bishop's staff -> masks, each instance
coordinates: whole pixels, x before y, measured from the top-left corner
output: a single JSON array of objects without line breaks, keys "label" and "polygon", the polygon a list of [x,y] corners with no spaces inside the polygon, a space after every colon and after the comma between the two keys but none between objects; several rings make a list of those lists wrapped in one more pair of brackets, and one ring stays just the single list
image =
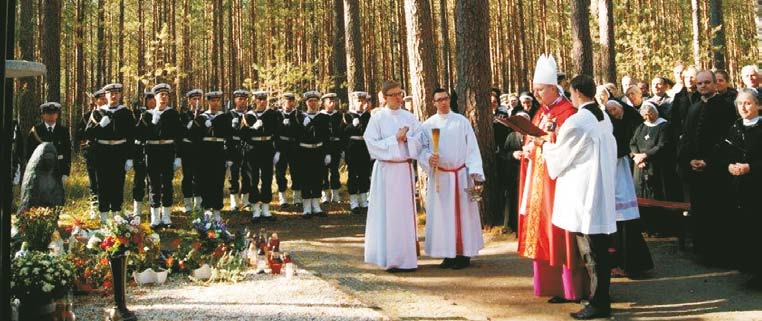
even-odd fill
[{"label": "bishop's staff", "polygon": [[[439,147],[440,133],[440,129],[438,128],[432,128],[433,153],[434,155],[439,156]],[[435,182],[436,192],[438,193],[440,189],[439,179],[437,174],[438,170],[438,166],[433,168],[433,173]]]}]

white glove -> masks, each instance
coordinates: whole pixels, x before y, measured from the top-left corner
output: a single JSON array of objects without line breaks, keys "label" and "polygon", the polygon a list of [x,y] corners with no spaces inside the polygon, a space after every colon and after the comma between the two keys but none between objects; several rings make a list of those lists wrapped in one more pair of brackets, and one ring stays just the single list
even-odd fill
[{"label": "white glove", "polygon": [[354,118],[352,122],[352,123],[354,127],[358,127],[360,124],[360,119],[358,118]]},{"label": "white glove", "polygon": [[99,123],[100,127],[104,127],[108,126],[111,122],[110,118],[107,116],[103,116]]},{"label": "white glove", "polygon": [[252,127],[252,128],[256,130],[260,129],[263,125],[263,123],[261,119],[258,119]]},{"label": "white glove", "polygon": [[307,116],[305,116],[303,123],[304,126],[307,126],[311,121],[311,119]]},{"label": "white glove", "polygon": [[228,167],[228,168],[232,166],[233,164],[233,162],[231,161],[226,161],[226,167]]},{"label": "white glove", "polygon": [[283,125],[289,125],[290,123],[290,119],[288,118],[284,118],[283,123]]},{"label": "white glove", "polygon": [[324,160],[324,164],[327,165],[329,165],[331,162],[331,155],[326,155]]},{"label": "white glove", "polygon": [[234,118],[232,121],[232,126],[233,128],[237,128],[239,126],[240,120],[238,118]]},{"label": "white glove", "polygon": [[273,164],[277,164],[280,159],[280,152],[276,152],[274,155],[273,160]]},{"label": "white glove", "polygon": [[187,125],[186,126],[187,129],[190,130],[193,124],[193,121],[189,121]]},{"label": "white glove", "polygon": [[341,153],[341,159],[345,159],[345,153],[343,150]]},{"label": "white glove", "polygon": [[181,159],[179,158],[175,158],[174,162],[173,166],[174,164],[174,170],[175,170],[179,169],[182,165]]},{"label": "white glove", "polygon": [[160,114],[156,113],[152,113],[152,122],[155,126],[156,125],[159,123],[160,118]]},{"label": "white glove", "polygon": [[13,185],[18,185],[20,182],[20,165],[19,168],[16,169],[13,180]]},{"label": "white glove", "polygon": [[68,181],[68,175],[62,175],[62,184],[64,184],[65,186],[67,179]]},{"label": "white glove", "polygon": [[205,123],[205,125],[207,128],[212,127],[212,123],[211,120],[206,120]]},{"label": "white glove", "polygon": [[125,171],[129,171],[133,166],[133,161],[131,159],[127,159],[129,160],[126,160],[125,165]]}]

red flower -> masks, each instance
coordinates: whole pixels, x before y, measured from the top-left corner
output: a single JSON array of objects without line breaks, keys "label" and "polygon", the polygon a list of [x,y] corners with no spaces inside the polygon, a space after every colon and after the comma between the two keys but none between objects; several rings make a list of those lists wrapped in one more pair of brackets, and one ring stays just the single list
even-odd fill
[{"label": "red flower", "polygon": [[114,236],[108,236],[100,245],[100,247],[104,250],[106,250],[114,245],[115,241],[113,237]]}]

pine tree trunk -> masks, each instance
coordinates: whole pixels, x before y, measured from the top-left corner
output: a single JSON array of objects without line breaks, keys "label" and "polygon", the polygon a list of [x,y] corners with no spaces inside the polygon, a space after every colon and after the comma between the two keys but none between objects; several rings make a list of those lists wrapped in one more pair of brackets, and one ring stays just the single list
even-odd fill
[{"label": "pine tree trunk", "polygon": [[712,48],[713,56],[712,58],[713,68],[718,69],[725,69],[725,54],[726,50],[725,31],[722,8],[722,0],[709,0],[710,6],[710,25],[713,32],[712,39]]},{"label": "pine tree trunk", "polygon": [[345,85],[347,81],[347,59],[345,35],[346,36],[344,20],[344,0],[333,0],[333,39],[333,90],[338,96],[341,101],[346,102],[347,100],[347,90]]},{"label": "pine tree trunk", "polygon": [[482,155],[483,168],[486,178],[485,194],[480,206],[483,224],[492,226],[501,224],[502,212],[498,210],[496,200],[498,191],[495,185],[496,173],[495,169],[496,163],[493,145],[492,115],[489,107],[490,69],[490,63],[488,43],[489,29],[489,0],[457,0],[456,7],[456,39],[458,91],[458,104],[462,114],[471,120]]},{"label": "pine tree trunk", "polygon": [[106,68],[105,61],[106,55],[105,40],[105,0],[98,0],[97,35],[97,52],[96,77],[96,81],[99,87],[105,85],[106,80],[105,69]]},{"label": "pine tree trunk", "polygon": [[41,52],[43,53],[42,60],[47,69],[46,79],[48,87],[46,97],[48,102],[61,102],[61,88],[60,84],[61,72],[61,58],[60,51],[61,43],[60,39],[61,33],[60,25],[61,19],[61,0],[49,0],[45,2],[44,16],[43,42],[47,47]]},{"label": "pine tree trunk", "polygon": [[[84,52],[84,32],[86,8],[86,0],[78,0],[76,3],[76,16],[77,24],[75,29],[76,31],[76,42],[75,46],[76,56],[76,66],[75,95],[75,105],[80,108],[87,106],[87,103],[85,93],[90,91],[86,87],[85,65]],[[85,113],[84,109],[76,111],[81,114]],[[75,149],[80,145],[74,144]],[[73,109],[72,113],[76,112]]]},{"label": "pine tree trunk", "polygon": [[[19,125],[22,133],[26,134],[36,122],[39,118],[39,111],[40,97],[37,78],[32,77],[18,79],[18,89],[17,93],[18,97]],[[36,29],[34,15],[34,7],[32,1],[20,1],[19,26],[20,30],[30,30],[30,32],[18,32],[18,48],[20,52],[20,60],[35,61],[35,38],[36,32],[32,31]]]},{"label": "pine tree trunk", "polygon": [[432,100],[437,78],[436,69],[436,62],[430,58],[435,57],[435,52],[433,41],[433,34],[431,16],[431,10],[428,0],[405,0],[405,10],[407,27],[407,44],[411,85],[409,95],[412,95],[415,113],[419,120],[424,120],[437,112]]},{"label": "pine tree trunk", "polygon": [[443,69],[442,72],[443,74],[442,85],[452,89],[452,82],[451,78],[452,72],[450,49],[450,41],[448,23],[447,4],[447,0],[440,0],[439,3],[440,25],[440,29],[442,41],[441,57]]},{"label": "pine tree trunk", "polygon": [[125,62],[124,51],[124,37],[125,39],[124,30],[124,17],[125,5],[124,0],[120,0],[119,5],[119,24],[118,37],[117,52],[118,50],[117,59],[117,82],[122,83],[123,81],[123,75],[121,71],[122,66]]},{"label": "pine tree trunk", "polygon": [[698,67],[701,66],[701,60],[700,53],[701,49],[700,36],[700,23],[699,0],[691,0],[691,5],[693,34],[693,38],[692,43],[693,49],[694,65]]},{"label": "pine tree trunk", "polygon": [[590,33],[589,19],[589,15],[590,0],[571,0],[572,29],[572,55],[573,73],[578,74],[584,74],[593,77],[594,75],[593,60],[592,41]]},{"label": "pine tree trunk", "polygon": [[600,47],[600,51],[601,71],[599,72],[602,77],[603,82],[617,83],[616,58],[614,32],[614,23],[613,0],[598,0],[599,41]]},{"label": "pine tree trunk", "polygon": [[361,36],[360,5],[358,0],[344,0],[344,20],[346,35],[346,47],[347,79],[349,91],[361,90],[365,90],[364,74],[362,48]]}]

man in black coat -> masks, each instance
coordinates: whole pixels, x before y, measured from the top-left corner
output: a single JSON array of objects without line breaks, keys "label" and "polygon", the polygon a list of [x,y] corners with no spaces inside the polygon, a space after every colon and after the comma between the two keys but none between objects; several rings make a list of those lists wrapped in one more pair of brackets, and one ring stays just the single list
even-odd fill
[{"label": "man in black coat", "polygon": [[[716,79],[713,73],[705,70],[698,73],[696,78],[697,90],[701,95],[700,99],[694,103],[688,111],[683,132],[678,148],[678,169],[689,190],[692,214],[695,219],[694,249],[706,258],[718,258],[723,251],[723,236],[717,233],[727,230],[720,225],[733,221],[728,218],[719,216],[727,212],[728,194],[730,179],[728,172],[717,157],[716,151],[736,118],[734,107],[716,93],[715,85]],[[715,259],[712,263],[718,263]]]},{"label": "man in black coat", "polygon": [[68,127],[60,125],[58,121],[61,111],[61,105],[56,102],[48,102],[40,105],[42,121],[35,125],[30,131],[26,141],[27,145],[26,150],[27,154],[25,160],[29,160],[37,146],[45,142],[53,143],[56,149],[57,155],[59,174],[64,184],[70,174],[71,162],[71,142]]}]

